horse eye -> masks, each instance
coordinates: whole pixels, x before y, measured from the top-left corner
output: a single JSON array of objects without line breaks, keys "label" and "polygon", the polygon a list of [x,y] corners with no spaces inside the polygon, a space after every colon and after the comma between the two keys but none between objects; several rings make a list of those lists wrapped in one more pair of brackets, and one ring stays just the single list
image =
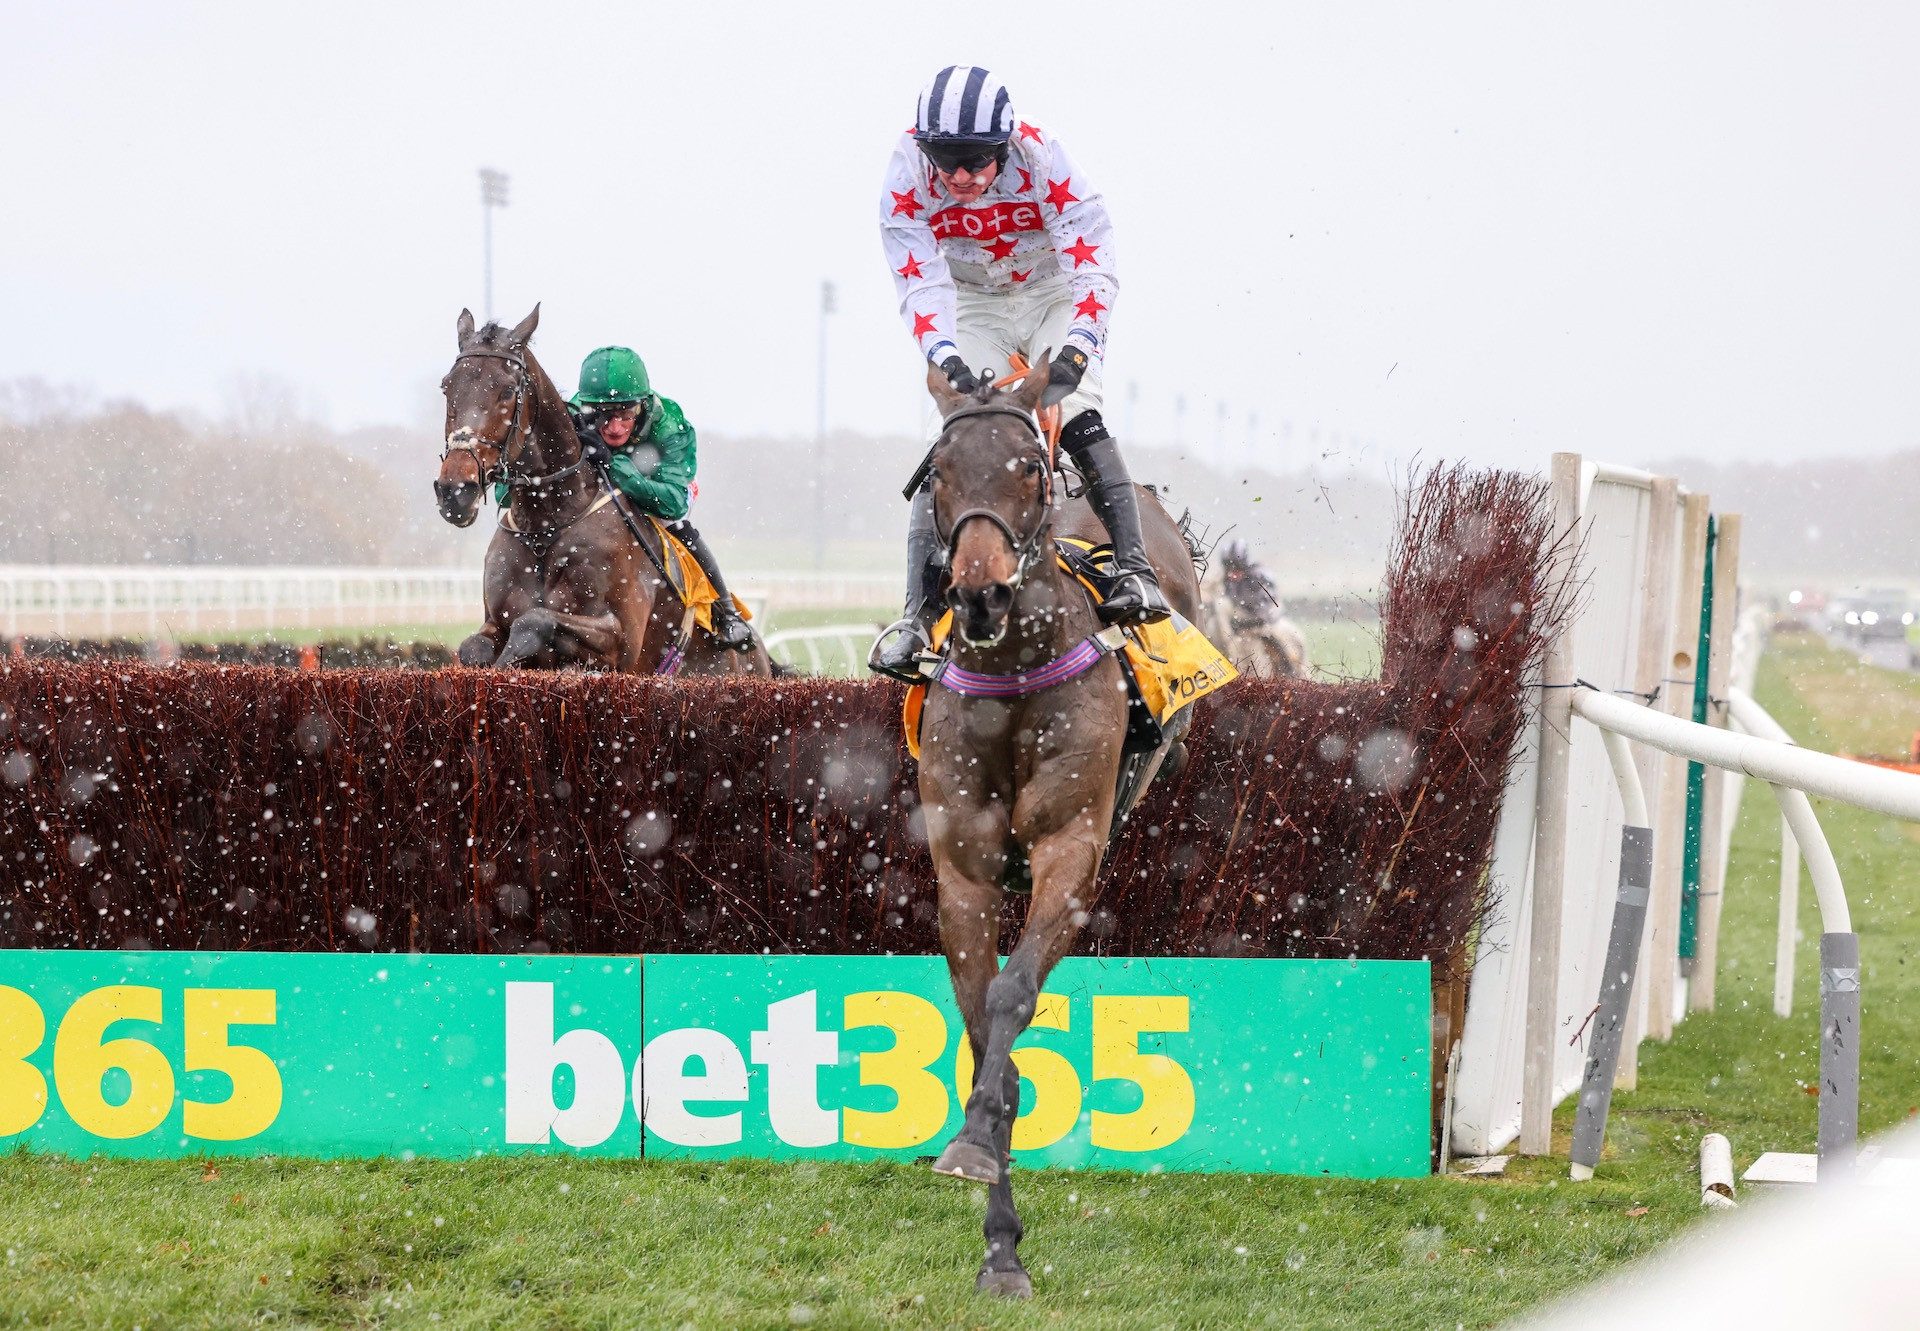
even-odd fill
[{"label": "horse eye", "polygon": [[1030,477],[1037,476],[1041,473],[1042,469],[1041,463],[1036,459],[1028,459],[1025,464],[1024,470],[1026,475]]}]

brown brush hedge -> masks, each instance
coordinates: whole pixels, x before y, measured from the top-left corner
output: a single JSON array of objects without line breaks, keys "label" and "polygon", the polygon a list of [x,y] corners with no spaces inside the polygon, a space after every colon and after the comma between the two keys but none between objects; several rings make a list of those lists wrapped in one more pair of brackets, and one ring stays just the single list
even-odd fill
[{"label": "brown brush hedge", "polygon": [[[910,761],[899,736],[900,687],[879,681],[732,682],[465,670],[405,671],[13,660],[0,665],[0,945],[69,947],[922,953],[938,951],[933,883]],[[1545,623],[1560,601],[1547,582],[1550,521],[1538,480],[1451,468],[1429,473],[1408,492],[1382,604],[1383,679],[1345,684],[1240,682],[1199,707],[1185,770],[1152,790],[1109,854],[1083,949],[1124,955],[1448,957],[1485,907],[1491,839]]]}]

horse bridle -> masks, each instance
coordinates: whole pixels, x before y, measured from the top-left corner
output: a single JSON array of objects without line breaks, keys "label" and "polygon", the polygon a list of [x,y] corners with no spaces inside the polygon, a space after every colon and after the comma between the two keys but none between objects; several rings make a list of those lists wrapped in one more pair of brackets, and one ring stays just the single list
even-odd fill
[{"label": "horse bridle", "polygon": [[[455,452],[467,452],[473,459],[483,488],[494,480],[504,481],[511,487],[543,487],[563,479],[588,465],[589,460],[585,452],[571,464],[546,474],[534,476],[514,475],[508,463],[509,450],[524,430],[523,417],[530,394],[531,371],[522,355],[508,351],[485,349],[464,352],[456,357],[454,364],[473,359],[496,359],[505,361],[515,367],[514,410],[505,435],[497,442],[475,438],[466,426],[446,437],[441,458],[442,463]],[[498,459],[493,469],[483,466],[477,450],[483,446],[494,448]]]},{"label": "horse bridle", "polygon": [[951,567],[958,535],[967,523],[975,519],[987,520],[1002,531],[1017,556],[1016,570],[1007,587],[1017,593],[1039,556],[1041,539],[1047,529],[1053,501],[1052,468],[1046,441],[1033,413],[1014,406],[996,403],[986,403],[962,408],[945,418],[935,449],[946,441],[955,423],[968,417],[1007,416],[1018,420],[1039,447],[1038,458],[1042,471],[1042,496],[1038,516],[1032,529],[1024,536],[1020,535],[1002,515],[990,508],[982,507],[966,510],[956,517],[946,533],[941,533],[936,522],[935,531],[944,544],[947,564]]}]

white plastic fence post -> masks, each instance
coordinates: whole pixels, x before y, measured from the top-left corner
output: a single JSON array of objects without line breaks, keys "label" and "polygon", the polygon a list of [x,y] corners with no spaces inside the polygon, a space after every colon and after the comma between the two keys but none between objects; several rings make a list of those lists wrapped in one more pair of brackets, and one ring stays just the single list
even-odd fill
[{"label": "white plastic fence post", "polygon": [[[1712,1011],[1715,1003],[1718,936],[1726,877],[1722,824],[1738,814],[1726,805],[1727,783],[1718,771],[1708,771],[1704,789],[1701,835],[1700,895],[1695,963],[1689,993],[1691,1011]],[[1741,520],[1738,514],[1720,514],[1717,523],[1712,619],[1709,656],[1709,724],[1724,727],[1727,722],[1733,635],[1738,612],[1738,575],[1740,552]]]},{"label": "white plastic fence post", "polygon": [[[1554,1038],[1558,1027],[1558,994],[1568,816],[1570,748],[1573,623],[1567,621],[1547,646],[1540,697],[1541,730],[1528,955],[1527,1001],[1519,1150],[1523,1155],[1545,1155],[1550,1152],[1553,1103]],[[1573,571],[1580,488],[1580,455],[1558,451],[1553,455],[1551,477],[1557,557],[1552,577],[1556,582]]]},{"label": "white plastic fence post", "polygon": [[[1686,759],[1671,755],[1663,767],[1655,821],[1654,878],[1647,964],[1648,972],[1647,1034],[1664,1041],[1671,1038],[1678,957],[1677,947],[1681,907],[1681,878],[1686,817]],[[1709,508],[1709,496],[1694,492],[1683,499],[1679,568],[1666,679],[1662,694],[1662,711],[1681,719],[1691,718],[1692,694],[1690,683],[1696,663]]]},{"label": "white plastic fence post", "polygon": [[1798,928],[1798,904],[1800,877],[1799,852],[1792,828],[1783,814],[1781,821],[1781,835],[1778,918],[1777,925],[1773,1009],[1779,1017],[1791,1017],[1793,1007],[1795,980],[1794,970]]},{"label": "white plastic fence post", "polygon": [[[1675,563],[1679,521],[1679,483],[1674,477],[1660,476],[1650,485],[1648,550],[1640,594],[1641,614],[1632,687],[1644,696],[1659,696],[1670,653],[1669,636],[1674,599]],[[1620,1054],[1615,1066],[1615,1088],[1629,1090],[1637,1088],[1637,1052],[1646,1027],[1646,967],[1640,964],[1635,971]],[[1666,757],[1659,751],[1645,746],[1635,754],[1643,789],[1650,801],[1657,801]],[[1646,946],[1645,923],[1638,951],[1644,957]]]}]

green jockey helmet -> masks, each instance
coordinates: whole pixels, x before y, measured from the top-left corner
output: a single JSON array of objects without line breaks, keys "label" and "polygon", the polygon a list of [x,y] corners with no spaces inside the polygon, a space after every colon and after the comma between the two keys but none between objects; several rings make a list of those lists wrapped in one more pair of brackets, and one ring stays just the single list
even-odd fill
[{"label": "green jockey helmet", "polygon": [[579,386],[571,401],[574,406],[587,407],[641,402],[651,395],[650,380],[644,363],[633,350],[620,346],[605,346],[590,352],[583,361],[579,373]]}]

